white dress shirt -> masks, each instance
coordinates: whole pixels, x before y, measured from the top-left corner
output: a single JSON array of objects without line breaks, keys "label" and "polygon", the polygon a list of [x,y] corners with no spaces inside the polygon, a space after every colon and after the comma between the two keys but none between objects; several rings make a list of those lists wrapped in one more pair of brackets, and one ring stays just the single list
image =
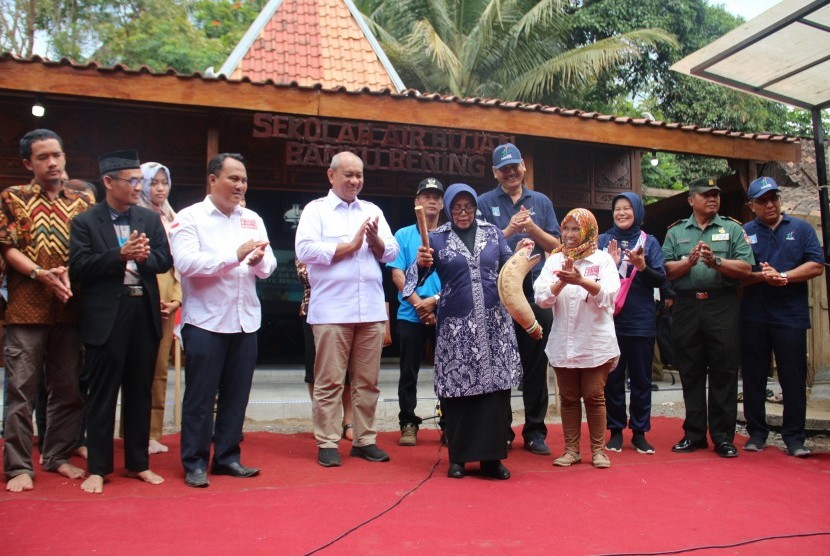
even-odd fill
[{"label": "white dress shirt", "polygon": [[620,355],[616,337],[613,316],[615,297],[620,285],[618,270],[611,256],[605,252],[597,250],[585,259],[574,261],[574,267],[585,277],[596,280],[600,285],[600,292],[595,297],[581,286],[567,284],[556,297],[551,292],[551,285],[559,281],[552,271],[562,269],[564,258],[561,252],[548,258],[539,277],[534,283],[535,301],[541,308],[553,308],[553,325],[545,351],[553,368],[594,368]]},{"label": "white dress shirt", "polygon": [[247,264],[247,258],[240,262],[237,258],[237,248],[248,240],[269,241],[263,220],[253,211],[237,206],[229,217],[216,208],[209,196],[205,200],[181,210],[171,226],[171,243],[175,269],[181,274],[183,294],[182,325],[190,324],[212,332],[223,333],[253,332],[259,329],[261,322],[261,306],[257,296],[255,283],[257,278],[265,279],[275,270],[277,263],[270,246],[266,246],[264,259],[252,266]]},{"label": "white dress shirt", "polygon": [[[295,248],[297,260],[307,265],[311,291],[307,319],[308,324],[348,324],[386,321],[387,317],[382,279],[381,263],[392,262],[397,256],[399,248],[380,209],[372,203],[356,199],[351,203],[344,202],[330,190],[327,196],[308,203],[303,211],[296,231]],[[380,261],[375,257],[365,240],[359,250],[338,261],[332,262],[338,244],[351,242],[360,227],[367,218],[379,217],[377,234],[384,243],[384,251]]]}]

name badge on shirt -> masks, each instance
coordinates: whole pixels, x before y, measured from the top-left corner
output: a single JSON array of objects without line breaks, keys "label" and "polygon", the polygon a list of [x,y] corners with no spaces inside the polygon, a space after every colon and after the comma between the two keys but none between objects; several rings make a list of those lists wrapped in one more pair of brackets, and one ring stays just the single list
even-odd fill
[{"label": "name badge on shirt", "polygon": [[243,218],[240,219],[241,227],[244,229],[257,229],[257,223],[255,219]]},{"label": "name badge on shirt", "polygon": [[495,217],[499,217],[500,215],[500,207],[496,206],[492,206],[491,209],[492,215]]},{"label": "name badge on shirt", "polygon": [[593,265],[586,268],[583,273],[583,276],[588,277],[598,277],[600,272],[600,268],[599,265]]},{"label": "name badge on shirt", "polygon": [[713,234],[711,238],[712,241],[728,241],[729,239],[729,233],[719,233],[717,234]]}]

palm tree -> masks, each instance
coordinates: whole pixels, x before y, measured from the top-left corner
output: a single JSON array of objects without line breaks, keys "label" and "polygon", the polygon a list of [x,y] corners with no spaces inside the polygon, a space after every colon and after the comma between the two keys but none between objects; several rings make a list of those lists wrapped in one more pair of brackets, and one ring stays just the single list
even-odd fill
[{"label": "palm tree", "polygon": [[605,71],[641,56],[645,50],[661,43],[674,43],[672,36],[659,29],[643,29],[588,43],[574,49],[567,48],[572,16],[580,3],[573,0],[364,0],[356,2],[404,82],[411,88],[465,97],[479,97],[559,104],[577,98],[579,91],[589,86]]}]

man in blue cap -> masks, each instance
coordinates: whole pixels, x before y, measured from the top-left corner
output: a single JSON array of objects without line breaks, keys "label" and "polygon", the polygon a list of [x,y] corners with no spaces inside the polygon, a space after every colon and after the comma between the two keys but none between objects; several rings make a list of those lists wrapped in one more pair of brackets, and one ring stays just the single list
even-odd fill
[{"label": "man in blue cap", "polygon": [[[515,251],[517,245],[523,238],[530,238],[536,243],[533,254],[549,252],[559,246],[560,228],[552,203],[546,195],[529,189],[525,183],[526,167],[520,151],[513,143],[506,143],[495,148],[492,157],[492,171],[499,185],[478,197],[478,210],[484,219],[501,228],[511,248]],[[544,261],[543,255],[526,278],[523,289],[537,320],[544,330],[544,336],[539,340],[531,338],[521,326],[514,322],[520,355],[524,373],[522,390],[525,413],[525,423],[522,430],[525,449],[537,455],[548,455],[552,452],[545,442],[547,431],[544,421],[548,406],[548,394],[547,357],[544,352],[552,322],[552,312],[538,307],[534,301],[532,284],[541,272]]]},{"label": "man in blue cap", "polygon": [[750,437],[743,447],[746,452],[757,452],[764,449],[769,432],[765,410],[767,377],[770,365],[770,355],[774,353],[784,402],[783,420],[781,433],[789,456],[806,457],[811,453],[805,446],[807,353],[806,332],[810,325],[807,282],[823,273],[823,254],[815,231],[809,223],[782,213],[779,186],[771,177],[761,177],[751,183],[748,190],[749,207],[757,217],[744,226],[754,253],[756,263],[749,278],[743,282],[745,287],[741,306],[742,366],[744,397],[744,412]]}]

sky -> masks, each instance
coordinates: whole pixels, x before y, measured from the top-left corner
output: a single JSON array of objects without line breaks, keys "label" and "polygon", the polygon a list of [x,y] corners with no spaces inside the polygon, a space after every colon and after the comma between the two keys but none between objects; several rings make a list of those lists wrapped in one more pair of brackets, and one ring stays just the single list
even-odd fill
[{"label": "sky", "polygon": [[780,0],[708,0],[709,4],[714,5],[722,5],[731,13],[742,16],[744,19],[748,20],[753,18],[780,2]]}]

